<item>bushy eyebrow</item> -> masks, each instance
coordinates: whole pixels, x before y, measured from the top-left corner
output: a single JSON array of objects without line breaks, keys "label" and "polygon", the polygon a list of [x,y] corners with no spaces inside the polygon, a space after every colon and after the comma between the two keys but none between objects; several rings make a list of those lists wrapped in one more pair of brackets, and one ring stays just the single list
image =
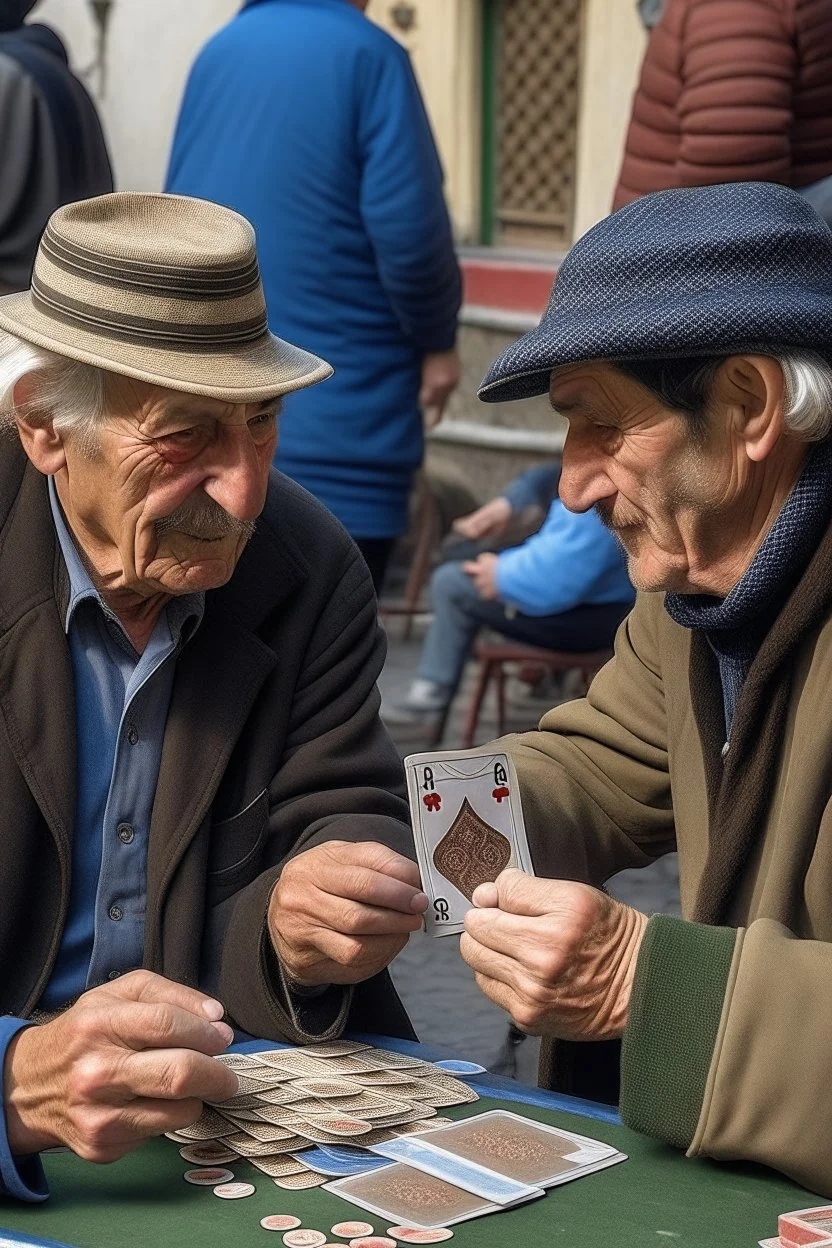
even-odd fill
[{"label": "bushy eyebrow", "polygon": [[[194,421],[199,420],[218,420],[218,415],[211,411],[194,406],[178,404],[173,404],[163,412],[162,419]],[[265,400],[258,405],[250,420],[261,414],[274,411],[279,413],[283,404],[282,398],[277,398]]]}]

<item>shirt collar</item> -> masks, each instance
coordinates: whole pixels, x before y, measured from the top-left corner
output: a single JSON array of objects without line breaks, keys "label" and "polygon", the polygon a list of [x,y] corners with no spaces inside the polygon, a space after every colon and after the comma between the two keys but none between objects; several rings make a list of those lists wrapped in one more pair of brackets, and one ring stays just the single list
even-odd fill
[{"label": "shirt collar", "polygon": [[[68,635],[74,614],[80,603],[87,600],[94,600],[108,619],[121,626],[113,611],[104,601],[95,586],[82,560],[64,517],[53,478],[48,478],[49,501],[61,553],[69,580],[69,593],[64,619],[64,629]],[[173,597],[166,605],[164,610],[172,638],[176,644],[187,642],[201,623],[204,612],[204,593],[199,592]]]}]

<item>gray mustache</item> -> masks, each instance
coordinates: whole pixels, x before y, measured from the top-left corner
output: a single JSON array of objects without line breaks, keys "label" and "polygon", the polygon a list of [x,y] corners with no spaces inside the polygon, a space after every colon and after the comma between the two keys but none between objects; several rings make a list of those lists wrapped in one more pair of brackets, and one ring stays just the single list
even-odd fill
[{"label": "gray mustache", "polygon": [[156,521],[154,525],[157,537],[174,531],[205,540],[216,540],[230,536],[249,540],[255,531],[255,520],[241,520],[231,515],[212,499],[198,505],[183,504],[169,515]]}]

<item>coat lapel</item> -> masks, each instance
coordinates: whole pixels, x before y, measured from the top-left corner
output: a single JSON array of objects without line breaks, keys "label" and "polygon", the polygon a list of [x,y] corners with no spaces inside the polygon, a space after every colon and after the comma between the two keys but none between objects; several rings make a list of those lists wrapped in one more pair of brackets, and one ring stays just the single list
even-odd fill
[{"label": "coat lapel", "polygon": [[0,486],[0,582],[3,586],[3,600],[0,609],[0,712],[11,752],[50,830],[60,857],[64,902],[67,896],[76,789],[75,708],[70,655],[56,600],[62,566],[49,507],[46,478],[29,465],[20,449],[5,451]]},{"label": "coat lapel", "polygon": [[[720,778],[714,762],[713,742],[715,727],[712,692],[710,710],[697,717],[705,753],[710,808],[709,853],[701,879],[693,918],[700,923],[717,924],[728,921],[732,902],[746,866],[763,831],[778,775],[784,723],[788,707],[794,655],[813,630],[819,628],[828,616],[832,581],[832,528],[819,547],[808,568],[767,635],[747,675],[735,709],[729,747]],[[695,706],[702,707],[704,694],[691,680],[691,695]],[[695,639],[699,652],[708,643],[703,636]]]},{"label": "coat lapel", "polygon": [[[145,965],[160,965],[164,900],[179,863],[209,812],[232,753],[261,688],[278,663],[278,655],[260,640],[255,631],[261,620],[295,589],[306,575],[305,565],[266,527],[258,529],[227,588],[207,593],[205,615],[200,627],[178,659],[151,822],[148,858],[148,884]],[[263,583],[262,568],[271,568],[268,584]]]}]

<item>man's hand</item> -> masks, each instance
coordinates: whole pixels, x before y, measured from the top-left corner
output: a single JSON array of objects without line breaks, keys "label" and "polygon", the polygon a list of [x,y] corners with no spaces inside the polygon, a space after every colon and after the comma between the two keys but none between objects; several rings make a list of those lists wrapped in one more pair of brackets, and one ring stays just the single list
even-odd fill
[{"label": "man's hand", "polygon": [[55,1146],[67,1146],[86,1160],[101,1163],[114,1161],[137,1147],[146,1138],[188,1126],[201,1115],[204,1100],[222,1100],[237,1093],[238,1077],[212,1058],[223,1052],[234,1037],[231,1028],[222,1021],[223,1005],[201,993],[146,971],[137,971],[84,994],[73,1007],[49,1023],[24,1030],[15,1037],[7,1052],[4,1077],[4,1098],[9,1142],[13,1154],[24,1155]]},{"label": "man's hand", "polygon": [[463,571],[470,576],[481,598],[485,600],[496,600],[499,596],[499,589],[497,583],[497,571],[499,555],[485,551],[475,560],[463,562]]},{"label": "man's hand", "polygon": [[475,511],[455,520],[452,525],[454,532],[472,541],[478,541],[488,537],[499,538],[504,534],[512,517],[512,506],[507,498],[497,497]]},{"label": "man's hand", "polygon": [[475,908],[467,913],[460,949],[483,992],[509,1014],[521,1031],[571,1040],[602,1040],[620,1037],[626,1026],[635,967],[648,917],[589,886],[572,882],[533,878],[513,868],[502,873],[494,884],[481,885],[472,896]]},{"label": "man's hand", "polygon": [[364,981],[383,970],[405,946],[410,933],[419,929],[429,900],[421,888],[418,866],[382,844],[331,841],[300,853],[286,864],[272,893],[269,906],[269,927],[275,951],[286,973],[299,985],[352,984]]},{"label": "man's hand", "polygon": [[423,359],[419,404],[422,410],[425,427],[431,429],[437,426],[441,420],[450,395],[459,384],[460,376],[460,361],[456,350],[427,354]]}]

